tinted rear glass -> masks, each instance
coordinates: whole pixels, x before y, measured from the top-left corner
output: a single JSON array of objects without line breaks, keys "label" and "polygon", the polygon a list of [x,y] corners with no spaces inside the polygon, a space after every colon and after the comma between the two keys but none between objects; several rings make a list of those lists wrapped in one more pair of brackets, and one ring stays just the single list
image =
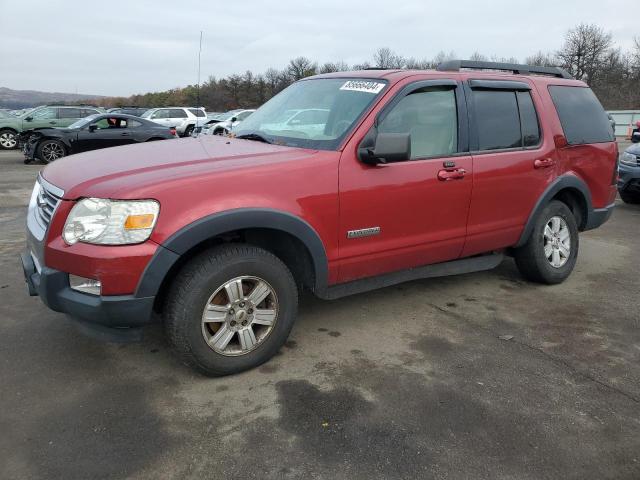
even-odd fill
[{"label": "tinted rear glass", "polygon": [[538,120],[531,96],[529,92],[522,91],[518,91],[517,94],[521,120],[521,124],[524,147],[534,146],[538,144],[540,139],[540,134]]},{"label": "tinted rear glass", "polygon": [[566,138],[569,144],[575,145],[608,142],[613,141],[612,128],[606,113],[591,89],[583,87],[549,86],[549,91],[557,111]]}]

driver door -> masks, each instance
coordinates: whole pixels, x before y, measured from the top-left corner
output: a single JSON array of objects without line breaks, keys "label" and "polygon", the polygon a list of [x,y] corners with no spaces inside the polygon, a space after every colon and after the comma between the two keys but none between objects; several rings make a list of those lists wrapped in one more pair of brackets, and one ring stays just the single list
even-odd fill
[{"label": "driver door", "polygon": [[461,255],[466,236],[466,226],[472,187],[472,158],[468,152],[466,107],[461,85],[452,80],[425,80],[409,84],[397,93],[377,115],[377,133],[409,133],[411,137],[411,158],[407,161],[375,165],[364,164],[357,157],[358,146],[363,137],[356,134],[343,153],[340,163],[339,187],[340,195],[339,283],[357,279],[455,259]]},{"label": "driver door", "polygon": [[75,149],[75,153],[92,150],[128,144],[135,142],[127,126],[127,120],[118,118],[114,118],[109,121],[109,118],[103,118],[82,129],[78,134]]}]

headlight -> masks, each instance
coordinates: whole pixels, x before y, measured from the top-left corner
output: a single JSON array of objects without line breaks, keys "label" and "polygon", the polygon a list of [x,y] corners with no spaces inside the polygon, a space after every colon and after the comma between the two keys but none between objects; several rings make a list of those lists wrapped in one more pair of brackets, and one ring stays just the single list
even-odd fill
[{"label": "headlight", "polygon": [[155,225],[159,211],[159,202],[152,200],[121,201],[95,198],[87,198],[78,202],[71,211],[66,221],[63,232],[63,238],[66,243],[71,245],[79,241],[87,243],[109,245],[117,245],[141,243],[148,239]]},{"label": "headlight", "polygon": [[628,152],[624,152],[622,155],[620,162],[627,165],[633,166],[637,166],[638,164],[638,157],[635,155]]}]

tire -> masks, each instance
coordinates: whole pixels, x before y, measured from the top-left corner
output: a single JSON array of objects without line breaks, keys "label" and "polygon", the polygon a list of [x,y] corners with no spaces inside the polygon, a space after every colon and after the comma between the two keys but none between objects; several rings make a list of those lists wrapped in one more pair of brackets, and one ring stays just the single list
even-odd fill
[{"label": "tire", "polygon": [[37,147],[37,157],[45,163],[49,163],[53,161],[57,160],[66,156],[66,149],[63,143],[57,140],[49,139],[45,139],[40,142]]},{"label": "tire", "polygon": [[[256,367],[274,356],[287,339],[297,315],[298,294],[296,284],[291,273],[281,260],[266,250],[246,244],[228,244],[207,250],[190,260],[179,272],[168,291],[164,312],[164,321],[168,339],[179,356],[184,363],[207,376],[219,376],[232,374]],[[239,292],[234,287],[240,277],[242,293],[229,295],[228,291]],[[270,292],[260,301],[258,285]],[[211,322],[204,323],[205,314],[213,316]],[[251,304],[251,298],[259,302]]]},{"label": "tire", "polygon": [[0,149],[5,150],[9,150],[17,148],[18,144],[18,134],[14,130],[8,129],[2,129],[0,132]]},{"label": "tire", "polygon": [[214,135],[223,136],[227,134],[227,133],[226,129],[215,129],[213,133]]},{"label": "tire", "polygon": [[[563,282],[571,273],[575,265],[579,248],[579,240],[576,219],[567,205],[557,200],[552,200],[542,211],[535,220],[534,228],[526,244],[515,250],[514,255],[517,267],[523,276],[530,281],[546,284],[557,284]],[[552,255],[547,255],[550,251]]]},{"label": "tire", "polygon": [[640,194],[636,193],[633,193],[625,191],[620,191],[618,192],[623,202],[624,202],[628,204],[640,204]]},{"label": "tire", "polygon": [[189,125],[185,130],[183,137],[190,137],[194,129],[194,127],[193,125]]}]

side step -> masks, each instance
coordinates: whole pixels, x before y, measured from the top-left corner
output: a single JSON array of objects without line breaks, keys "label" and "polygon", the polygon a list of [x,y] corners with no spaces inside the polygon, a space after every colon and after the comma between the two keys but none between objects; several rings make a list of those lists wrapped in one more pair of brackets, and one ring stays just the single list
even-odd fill
[{"label": "side step", "polygon": [[419,279],[438,277],[462,274],[493,269],[499,265],[504,259],[504,253],[496,253],[487,255],[478,256],[419,267],[353,281],[332,286],[321,292],[316,292],[317,296],[322,299],[331,300],[347,296]]}]

